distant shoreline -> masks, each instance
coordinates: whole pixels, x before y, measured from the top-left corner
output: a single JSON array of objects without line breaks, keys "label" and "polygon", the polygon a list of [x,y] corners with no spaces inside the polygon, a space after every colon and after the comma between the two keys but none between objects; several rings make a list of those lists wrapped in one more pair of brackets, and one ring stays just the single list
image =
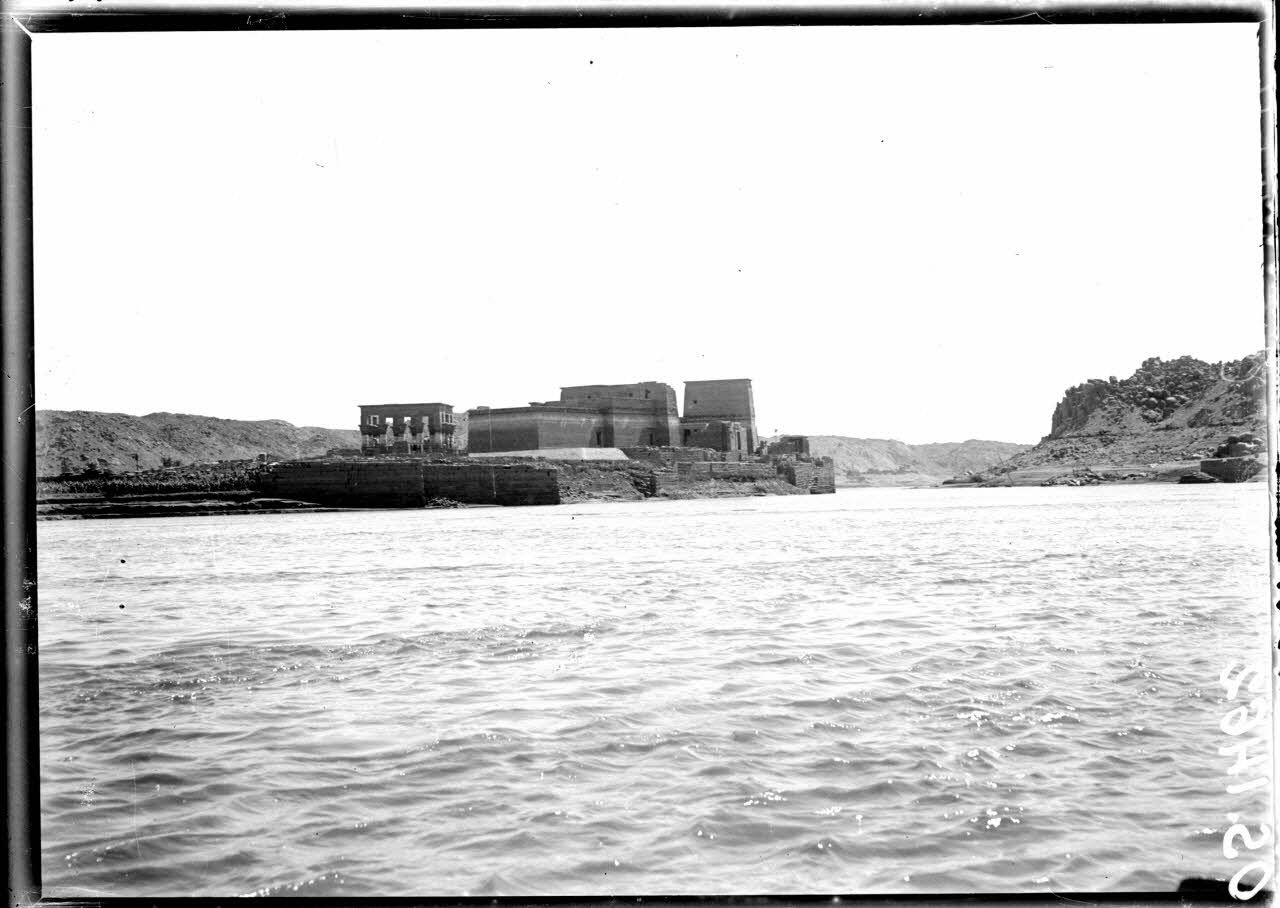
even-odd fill
[{"label": "distant shoreline", "polygon": [[[41,521],[59,521],[239,516],[266,514],[413,511],[431,510],[490,509],[508,507],[502,505],[449,503],[407,508],[339,507],[282,499],[252,498],[237,501],[215,498],[192,498],[180,501],[155,497],[81,498],[75,500],[43,499],[38,502],[36,520]],[[896,489],[907,491],[1018,488],[1074,488],[1104,486],[1179,485],[1177,476],[1170,478],[1167,473],[1152,477],[1131,477],[1094,482],[1048,483],[1028,478],[996,483],[955,482],[931,486],[837,486],[838,493]],[[736,498],[777,497],[775,493],[750,490],[726,491],[723,487],[713,491],[691,489],[680,495],[662,495],[634,499],[588,494],[553,505],[527,505],[539,508],[576,505],[593,502],[625,503]],[[1241,483],[1213,483],[1217,485],[1266,484],[1266,470]]]},{"label": "distant shoreline", "polygon": [[[37,496],[37,520],[65,520],[215,516],[270,513],[469,509],[517,506],[482,502],[462,502],[446,499],[429,501],[423,505],[400,507],[380,507],[365,505],[342,505],[266,495],[261,489],[196,490],[147,494],[108,494],[81,491],[63,492],[45,490]],[[540,507],[577,504],[594,501],[611,502],[665,501],[800,495],[811,494],[781,480],[731,481],[713,479],[678,484],[654,495],[627,494],[621,484],[610,488],[565,488],[560,502],[528,505]]]}]

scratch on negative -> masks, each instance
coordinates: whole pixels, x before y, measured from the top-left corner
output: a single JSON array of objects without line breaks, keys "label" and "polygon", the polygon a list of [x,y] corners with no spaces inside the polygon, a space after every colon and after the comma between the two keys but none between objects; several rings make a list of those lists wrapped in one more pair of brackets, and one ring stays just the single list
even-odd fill
[{"label": "scratch on negative", "polygon": [[1028,13],[992,20],[985,20],[979,23],[983,25],[1005,24],[1033,18],[1045,24],[1050,25],[1057,24],[1052,21],[1047,19],[1038,12],[1033,11]]}]

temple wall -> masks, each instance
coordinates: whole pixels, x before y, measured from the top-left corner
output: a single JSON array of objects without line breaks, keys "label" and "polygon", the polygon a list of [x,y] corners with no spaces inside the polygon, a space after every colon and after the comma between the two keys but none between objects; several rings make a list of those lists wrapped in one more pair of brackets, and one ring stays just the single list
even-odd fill
[{"label": "temple wall", "polygon": [[669,422],[667,418],[646,413],[634,413],[611,410],[603,415],[604,424],[609,430],[609,443],[616,447],[661,446],[671,444]]},{"label": "temple wall", "polygon": [[373,461],[364,460],[287,462],[274,465],[266,482],[266,488],[274,496],[326,505],[350,507],[423,507],[427,499],[422,485],[422,461],[397,461],[388,459]]},{"label": "temple wall", "polygon": [[742,423],[747,430],[746,449],[754,452],[757,442],[754,403],[750,379],[732,379],[728,380],[698,381],[686,382],[685,389],[683,417],[687,420],[717,420]]},{"label": "temple wall", "polygon": [[443,498],[469,504],[527,505],[560,503],[557,468],[530,464],[470,464],[436,463],[420,460],[378,460],[288,462],[274,465],[265,486],[273,496],[341,507],[402,508],[422,507],[433,499]]},{"label": "temple wall", "polygon": [[540,406],[491,411],[475,410],[469,412],[468,449],[476,453],[487,453],[555,448],[612,447],[648,445],[659,446],[671,444],[673,440],[672,429],[679,426],[678,419],[644,409],[634,410],[610,409],[603,413],[578,408]]},{"label": "temple wall", "polygon": [[538,447],[538,426],[530,412],[510,413],[501,413],[471,410],[468,415],[468,451],[485,452],[534,449]]},{"label": "temple wall", "polygon": [[580,410],[528,408],[496,411],[476,410],[469,411],[468,430],[468,450],[478,453],[531,450],[544,448],[612,447],[606,436],[601,444],[597,444],[596,430],[604,428],[602,416]]},{"label": "temple wall", "polygon": [[749,453],[753,450],[749,442],[749,429],[742,423],[725,421],[717,419],[696,419],[682,419],[680,429],[680,441],[684,446],[709,448],[723,452],[734,452],[745,451]]},{"label": "temple wall", "polygon": [[558,470],[554,467],[518,464],[428,464],[424,468],[422,482],[426,499],[442,498],[470,504],[527,505],[558,504],[560,500]]},{"label": "temple wall", "polygon": [[617,447],[611,439],[603,418],[599,414],[573,410],[557,411],[535,411],[535,418],[538,428],[538,444],[531,446],[538,448],[606,447]]},{"label": "temple wall", "polygon": [[561,387],[561,402],[572,405],[596,408],[613,407],[621,409],[637,409],[676,416],[677,410],[677,401],[674,389],[665,383],[655,382],[642,382],[633,384],[572,386]]},{"label": "temple wall", "polygon": [[729,419],[745,421],[749,419],[754,420],[755,413],[750,379],[734,379],[730,380],[685,382],[684,417]]}]

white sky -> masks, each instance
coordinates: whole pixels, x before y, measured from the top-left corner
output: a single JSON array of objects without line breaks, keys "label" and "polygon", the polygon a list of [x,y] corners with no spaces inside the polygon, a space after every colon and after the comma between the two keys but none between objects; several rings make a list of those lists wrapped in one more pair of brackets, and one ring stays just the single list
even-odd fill
[{"label": "white sky", "polygon": [[1249,24],[1148,26],[852,27],[36,35],[34,49],[37,402],[41,408],[176,412],[354,428],[360,402],[443,400],[461,409],[556,399],[560,385],[656,380],[752,377],[761,431],[899,438],[912,443],[980,438],[1032,442],[1044,434],[1063,389],[1092,377],[1127,376],[1148,356],[1234,359],[1264,347],[1256,26]]}]

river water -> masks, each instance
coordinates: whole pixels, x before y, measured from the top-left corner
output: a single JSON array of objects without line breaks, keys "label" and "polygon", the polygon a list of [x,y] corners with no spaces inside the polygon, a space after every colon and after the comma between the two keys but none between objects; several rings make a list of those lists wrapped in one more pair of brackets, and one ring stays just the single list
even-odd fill
[{"label": "river water", "polygon": [[1265,789],[1231,795],[1219,722],[1230,709],[1219,673],[1267,651],[1267,489],[1259,485],[849,491],[830,496],[569,505],[535,508],[320,513],[42,523],[39,529],[43,875],[47,895],[379,895],[1167,890],[1187,876],[1228,878],[1249,859],[1225,860],[1221,842],[1232,813],[1255,829],[1271,802]]}]

